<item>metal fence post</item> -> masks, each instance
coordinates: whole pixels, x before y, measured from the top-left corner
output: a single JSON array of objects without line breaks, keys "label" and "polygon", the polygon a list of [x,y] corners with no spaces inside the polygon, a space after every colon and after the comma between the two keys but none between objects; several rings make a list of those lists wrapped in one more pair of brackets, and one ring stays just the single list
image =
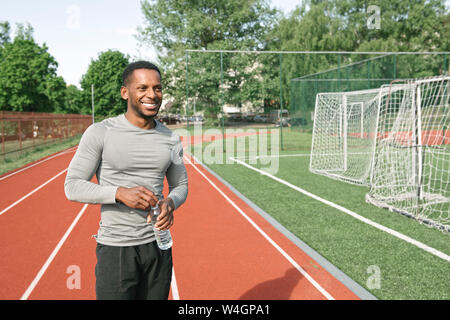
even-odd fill
[{"label": "metal fence post", "polygon": [[19,149],[22,150],[22,136],[21,125],[21,121],[19,118],[18,123],[18,131],[19,145]]},{"label": "metal fence post", "polygon": [[280,123],[280,134],[281,146],[281,150],[284,150],[283,143],[283,128],[282,130],[283,124],[283,102],[282,91],[283,93],[282,86],[282,53],[280,53],[279,56],[279,69],[280,89],[280,115],[279,119]]},{"label": "metal fence post", "polygon": [[2,117],[1,115],[2,121],[1,119],[2,127],[2,152],[4,155],[5,151],[5,120],[3,118],[3,111],[2,113]]},{"label": "metal fence post", "polygon": [[393,73],[393,79],[395,80],[397,77],[397,55],[393,55],[394,62],[393,65],[394,70]]},{"label": "metal fence post", "polygon": [[188,87],[188,74],[189,76],[188,68],[189,54],[190,53],[186,52],[186,58],[185,56],[186,64],[185,79],[186,99],[185,111],[186,123],[186,127],[188,134],[187,141],[188,139],[187,146],[187,147],[190,152],[190,147],[191,143],[190,141],[189,124],[188,105],[188,101],[189,95],[188,97],[189,92]]},{"label": "metal fence post", "polygon": [[224,53],[220,52],[220,69],[221,67],[220,76],[220,80],[221,104],[221,123],[223,147],[223,152],[227,151],[226,150],[224,123],[225,119],[224,118],[223,106],[224,106],[223,87],[223,54]]},{"label": "metal fence post", "polygon": [[340,70],[341,64],[341,55],[338,54],[338,90],[341,91],[341,68]]},{"label": "metal fence post", "polygon": [[92,109],[92,123],[95,123],[95,115],[94,98],[94,84],[92,84],[91,87],[91,93]]}]

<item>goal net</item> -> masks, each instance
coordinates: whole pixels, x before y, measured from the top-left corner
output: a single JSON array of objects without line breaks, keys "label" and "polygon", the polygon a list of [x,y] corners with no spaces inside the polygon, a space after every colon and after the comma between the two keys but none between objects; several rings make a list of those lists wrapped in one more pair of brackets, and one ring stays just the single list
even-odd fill
[{"label": "goal net", "polygon": [[407,81],[400,85],[383,86],[381,90],[388,92],[385,99],[380,100],[379,114],[376,143],[374,150],[373,170],[370,176],[370,190],[366,197],[367,202],[413,217],[420,221],[449,230],[450,224],[450,135],[449,76],[441,76],[428,79],[421,79],[413,81]]},{"label": "goal net", "polygon": [[309,171],[351,183],[368,185],[372,164],[375,139],[375,134],[380,96],[380,89],[372,89],[359,91],[345,92],[319,93],[316,97],[316,103],[314,116],[313,137]]}]

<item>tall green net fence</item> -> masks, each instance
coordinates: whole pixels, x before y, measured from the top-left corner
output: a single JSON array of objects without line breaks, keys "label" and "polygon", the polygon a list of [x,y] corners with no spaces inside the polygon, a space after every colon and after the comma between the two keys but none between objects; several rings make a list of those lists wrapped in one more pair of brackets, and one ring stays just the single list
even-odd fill
[{"label": "tall green net fence", "polygon": [[316,97],[318,93],[332,92],[344,92],[360,90],[380,88],[383,84],[388,84],[395,80],[402,79],[411,79],[448,73],[448,66],[447,53],[437,54],[406,53],[400,54],[390,53],[367,58],[368,55],[362,55],[336,54],[334,58],[325,57],[325,61],[328,61],[335,66],[326,70],[298,77],[291,79],[290,86],[290,109],[291,115],[298,121],[292,121],[293,124],[304,125],[312,124],[314,110]]}]

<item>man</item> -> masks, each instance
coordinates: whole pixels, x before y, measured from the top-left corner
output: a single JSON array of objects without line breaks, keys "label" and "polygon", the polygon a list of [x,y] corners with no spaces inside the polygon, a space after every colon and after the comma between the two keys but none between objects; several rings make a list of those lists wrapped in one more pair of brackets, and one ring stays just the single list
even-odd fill
[{"label": "man", "polygon": [[[128,65],[123,73],[122,99],[127,100],[127,113],[91,125],[83,135],[76,153],[69,166],[65,184],[65,193],[69,200],[86,203],[101,204],[101,222],[96,239],[97,264],[95,268],[97,299],[168,299],[172,270],[172,249],[161,250],[157,247],[149,213],[150,209],[158,203],[161,210],[156,226],[160,231],[170,228],[174,223],[173,211],[186,201],[188,184],[180,138],[158,121],[154,119],[157,115],[162,102],[161,74],[158,68],[149,62],[139,61]],[[169,186],[169,195],[164,199],[162,192],[165,176]],[[95,173],[99,184],[90,181]]]}]

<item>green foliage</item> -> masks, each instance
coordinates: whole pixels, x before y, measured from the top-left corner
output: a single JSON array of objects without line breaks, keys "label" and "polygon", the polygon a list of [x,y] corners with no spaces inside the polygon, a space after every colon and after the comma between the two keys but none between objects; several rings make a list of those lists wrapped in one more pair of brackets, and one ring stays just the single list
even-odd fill
[{"label": "green foliage", "polygon": [[65,91],[65,102],[64,109],[60,112],[70,114],[78,114],[76,113],[85,114],[91,114],[91,104],[88,102],[86,102],[83,96],[83,91],[79,89],[74,85],[68,85]]},{"label": "green foliage", "polygon": [[95,115],[103,117],[117,115],[126,111],[126,101],[121,98],[120,91],[122,84],[122,72],[129,63],[129,57],[118,51],[114,50],[109,50],[99,54],[97,60],[91,60],[88,70],[83,76],[81,82],[81,86],[83,90],[83,106],[91,106],[91,86],[94,85],[94,97]]},{"label": "green foliage", "polygon": [[0,47],[3,46],[4,43],[10,42],[10,25],[8,21],[0,21]]},{"label": "green foliage", "polygon": [[142,1],[142,9],[146,22],[145,27],[140,30],[140,38],[145,41],[149,41],[154,47],[162,53],[172,53],[180,49],[193,48],[211,49],[211,45],[220,44],[221,49],[254,49],[263,45],[262,40],[267,28],[272,26],[275,11],[269,8],[266,0],[231,0],[227,1],[205,0],[199,1],[173,0]]},{"label": "green foliage", "polygon": [[[249,55],[238,53],[222,53],[223,74],[220,67],[221,58],[219,53],[189,53],[187,57],[184,49],[257,50],[290,51],[449,51],[449,26],[444,1],[375,0],[371,2],[357,0],[305,1],[285,17],[270,8],[265,1],[175,1],[142,1],[142,10],[146,23],[140,30],[140,41],[153,45],[159,52],[159,59],[164,70],[165,93],[175,97],[177,107],[184,103],[187,94],[190,107],[195,101],[196,109],[208,108],[210,112],[219,112],[221,104],[241,105],[247,101],[258,107],[262,105],[266,111],[280,107],[280,79],[282,84],[282,95],[284,106],[289,108],[291,103],[290,80],[302,76],[347,65],[376,56],[323,54],[315,55],[282,55],[281,80],[279,54]],[[384,78],[419,77],[442,73],[443,69],[442,57],[436,56],[425,57],[409,56],[397,60],[396,71],[390,62],[387,66],[371,64],[368,69],[351,69],[355,72],[365,72],[362,78],[371,73]],[[375,13],[368,9],[370,5],[379,7],[380,28],[369,28],[367,23]],[[337,73],[336,78],[349,76]],[[378,85],[374,81],[368,85]],[[187,83],[185,77],[187,70],[188,76]]]},{"label": "green foliage", "polygon": [[[208,108],[219,111],[219,103],[222,98],[220,90],[220,54],[201,55],[197,54],[189,55],[188,66],[189,72],[195,72],[188,80],[188,85],[186,89],[186,58],[185,49],[225,49],[234,50],[241,49],[250,50],[261,49],[264,45],[265,34],[271,29],[276,22],[276,11],[269,8],[267,1],[263,0],[235,0],[225,1],[205,0],[201,1],[157,0],[157,1],[142,1],[142,10],[145,20],[145,26],[140,29],[139,39],[143,42],[155,47],[159,52],[159,58],[163,71],[162,79],[165,93],[175,98],[175,107],[179,107],[185,100],[187,88],[189,97],[196,99],[197,109]],[[243,100],[239,96],[239,87],[243,80],[253,76],[247,67],[249,66],[248,57],[238,55],[234,56],[223,56],[224,70],[223,87],[227,87],[226,100],[232,103],[239,103]],[[256,95],[252,99],[259,99]],[[259,90],[252,88],[253,92]]]},{"label": "green foliage", "polygon": [[18,24],[16,34],[11,42],[9,21],[2,21],[0,26],[0,110],[46,112],[85,114],[91,114],[91,85],[94,84],[96,93],[96,113],[100,116],[108,116],[117,114],[124,111],[126,104],[120,97],[121,75],[128,62],[128,57],[117,51],[108,51],[101,53],[98,59],[92,62],[87,73],[83,77],[81,85],[84,90],[80,90],[74,85],[67,86],[63,78],[56,75],[58,63],[48,52],[48,48],[45,44],[41,45],[37,44],[33,38],[33,28],[29,25]]},{"label": "green foliage", "polygon": [[[304,2],[287,16],[283,18],[269,36],[266,48],[270,50],[311,51],[364,51],[368,52],[383,51],[449,51],[449,32],[450,24],[448,23],[449,15],[445,10],[445,1],[376,0],[368,2],[361,0],[333,0],[331,1],[316,1]],[[410,55],[397,57],[394,68],[390,60],[384,65],[372,63],[369,68],[351,69],[350,73],[328,75],[334,78],[365,78],[376,75],[380,78],[413,78],[441,74],[443,70],[443,56]],[[290,80],[299,77],[340,67],[376,56],[364,55],[315,54],[317,55],[283,55],[283,100],[289,100],[291,95]],[[369,5],[377,6],[380,10],[380,28],[369,28],[366,23],[374,13],[369,10]],[[313,86],[319,86],[323,83],[314,82]],[[356,75],[360,71],[365,74]],[[368,83],[374,86],[378,83]]]},{"label": "green foliage", "polygon": [[61,113],[65,113],[66,97],[66,84],[64,80],[61,76],[50,76],[45,82],[45,87],[44,92],[48,99],[50,104],[53,108],[52,112]]},{"label": "green foliage", "polygon": [[9,36],[9,24],[3,24],[3,31],[1,38],[5,40],[0,52],[0,110],[25,111],[50,112],[54,110],[55,95],[49,96],[51,90],[47,90],[47,88],[55,85],[59,80],[54,80],[56,73],[57,63],[53,57],[48,53],[48,48],[45,44],[41,46],[36,43],[31,35],[33,31],[30,25],[26,27],[19,24],[17,34],[12,42],[8,42]]}]

